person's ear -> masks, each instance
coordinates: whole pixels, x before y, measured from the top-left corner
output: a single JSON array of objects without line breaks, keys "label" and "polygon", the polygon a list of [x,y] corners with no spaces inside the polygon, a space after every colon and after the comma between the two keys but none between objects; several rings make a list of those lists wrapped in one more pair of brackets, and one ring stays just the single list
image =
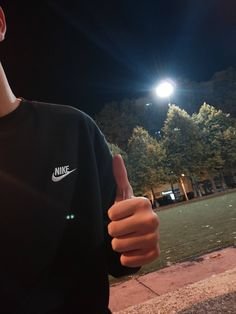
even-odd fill
[{"label": "person's ear", "polygon": [[0,7],[0,41],[3,41],[5,37],[6,31],[6,24],[5,15],[3,10],[1,6]]}]

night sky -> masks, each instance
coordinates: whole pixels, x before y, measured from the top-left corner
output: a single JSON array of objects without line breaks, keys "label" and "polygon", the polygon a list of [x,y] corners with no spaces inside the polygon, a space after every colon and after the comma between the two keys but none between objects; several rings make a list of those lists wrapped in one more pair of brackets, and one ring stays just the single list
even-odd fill
[{"label": "night sky", "polygon": [[197,81],[208,81],[216,71],[223,70],[230,66],[236,67],[236,0],[176,0],[172,1],[162,0],[149,0],[89,1],[9,1],[2,1],[7,19],[8,29],[5,42],[0,45],[0,54],[3,65],[16,95],[30,99],[72,105],[92,115],[98,112],[104,104],[113,100],[120,100],[125,97],[137,97],[148,94],[158,80],[164,77],[169,77],[177,81],[181,78]]}]

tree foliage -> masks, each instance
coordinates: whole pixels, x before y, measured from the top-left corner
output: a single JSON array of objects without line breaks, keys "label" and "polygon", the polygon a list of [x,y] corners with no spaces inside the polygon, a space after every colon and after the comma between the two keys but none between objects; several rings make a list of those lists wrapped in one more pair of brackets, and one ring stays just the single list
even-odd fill
[{"label": "tree foliage", "polygon": [[[190,177],[192,181],[204,174],[210,174],[212,180],[221,170],[221,177],[224,172],[234,172],[236,167],[236,120],[226,113],[214,106],[205,103],[200,107],[199,111],[191,116],[184,110],[175,105],[170,105],[166,117],[166,107],[159,104],[150,103],[148,107],[148,99],[144,97],[135,99],[125,99],[120,102],[114,102],[107,104],[96,118],[98,124],[107,138],[112,154],[121,154],[126,162],[132,184],[136,193],[141,194],[162,182],[176,182],[182,173]],[[230,75],[234,77],[235,71],[231,70],[220,72],[213,77],[214,85],[211,81],[193,84],[195,91],[189,97],[189,102],[184,104],[184,108],[190,108],[195,99],[217,99],[214,86],[222,87],[229,79]],[[161,137],[160,130],[164,120],[164,125]],[[231,101],[227,100],[232,104],[234,100],[233,92]]]},{"label": "tree foliage", "polygon": [[155,103],[150,103],[150,100],[146,97],[142,97],[135,99],[125,99],[120,102],[113,102],[105,105],[103,109],[95,118],[97,123],[105,135],[108,141],[117,145],[123,149],[127,151],[128,141],[132,134],[134,127],[141,126],[147,130],[149,134],[153,136],[157,134],[161,129],[165,119],[166,111],[166,107],[162,105],[158,105]]},{"label": "tree foliage", "polygon": [[230,115],[225,113],[221,110],[217,110],[214,106],[204,103],[199,110],[198,114],[193,115],[193,119],[198,126],[201,131],[203,146],[204,144],[204,159],[203,168],[204,168],[211,172],[223,168],[228,169],[235,166],[236,154],[236,126],[235,119],[231,118]]},{"label": "tree foliage", "polygon": [[117,145],[112,143],[108,143],[109,148],[113,156],[119,154],[120,154],[125,162],[127,162],[128,157],[126,152],[123,150]]},{"label": "tree foliage", "polygon": [[178,177],[183,173],[189,175],[198,174],[200,170],[203,152],[203,147],[201,142],[201,138],[199,130],[197,126],[193,121],[187,112],[181,109],[175,105],[170,105],[166,120],[163,129],[163,145],[165,149],[166,153],[167,164],[166,165],[169,170],[168,172]]},{"label": "tree foliage", "polygon": [[224,144],[222,152],[222,157],[224,160],[224,167],[226,171],[230,171],[234,169],[236,169],[236,123],[234,123],[234,126],[232,126],[228,127],[225,131],[223,131],[222,137],[222,141]]},{"label": "tree foliage", "polygon": [[164,173],[162,165],[163,161],[164,153],[159,143],[155,139],[151,137],[145,129],[141,127],[136,127],[133,132],[128,144],[128,169],[130,180],[136,194],[142,194],[146,191],[159,184],[164,178]]},{"label": "tree foliage", "polygon": [[130,109],[130,106],[126,107],[123,103],[115,102],[106,105],[100,113],[96,117],[96,121],[110,143],[114,143],[123,149],[124,151],[127,147],[128,138],[131,136],[133,128],[137,125],[137,120],[134,115]]}]

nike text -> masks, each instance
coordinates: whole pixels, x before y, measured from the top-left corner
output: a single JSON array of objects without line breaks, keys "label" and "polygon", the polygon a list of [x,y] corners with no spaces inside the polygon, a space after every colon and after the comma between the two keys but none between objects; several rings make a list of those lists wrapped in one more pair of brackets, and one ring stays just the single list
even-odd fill
[{"label": "nike text", "polygon": [[72,170],[69,170],[69,165],[65,166],[55,168],[54,173],[52,175],[52,181],[54,182],[58,182],[60,181],[67,176],[76,170],[76,168]]}]

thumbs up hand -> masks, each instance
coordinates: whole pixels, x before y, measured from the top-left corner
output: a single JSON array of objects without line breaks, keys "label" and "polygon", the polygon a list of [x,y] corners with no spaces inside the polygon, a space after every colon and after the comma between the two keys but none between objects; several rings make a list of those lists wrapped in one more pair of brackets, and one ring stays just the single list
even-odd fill
[{"label": "thumbs up hand", "polygon": [[122,158],[119,154],[113,157],[113,172],[117,185],[116,200],[113,206],[109,209],[108,214],[111,221],[108,226],[108,232],[112,238],[112,246],[113,250],[121,253],[120,261],[123,266],[132,267],[138,267],[151,262],[157,258],[160,254],[159,241],[159,220],[157,216],[153,211],[149,200],[143,197],[134,197],[133,194],[132,188],[128,180],[125,166]]}]

